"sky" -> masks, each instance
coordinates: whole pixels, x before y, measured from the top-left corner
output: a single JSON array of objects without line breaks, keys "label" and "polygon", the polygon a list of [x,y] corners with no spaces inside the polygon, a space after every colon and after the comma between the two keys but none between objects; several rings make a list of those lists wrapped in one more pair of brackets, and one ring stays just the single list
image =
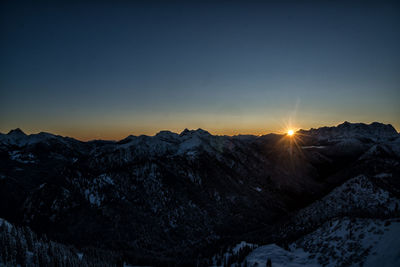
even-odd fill
[{"label": "sky", "polygon": [[391,124],[400,131],[400,3],[384,1],[175,1],[15,1],[0,2],[0,133],[19,127],[27,133],[49,132],[85,140],[96,139],[121,139],[129,135],[154,134],[161,130],[180,132],[186,128],[193,129],[202,128],[214,134],[262,134],[285,131],[289,127],[296,129],[336,125],[344,121],[369,123],[375,121]]}]

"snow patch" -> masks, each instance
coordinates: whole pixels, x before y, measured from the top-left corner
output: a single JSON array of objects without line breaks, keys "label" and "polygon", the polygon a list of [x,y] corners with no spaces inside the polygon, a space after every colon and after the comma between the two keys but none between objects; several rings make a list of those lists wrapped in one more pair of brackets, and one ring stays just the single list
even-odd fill
[{"label": "snow patch", "polygon": [[381,173],[374,176],[376,178],[387,178],[392,177],[392,174],[390,173]]},{"label": "snow patch", "polygon": [[41,184],[38,188],[38,189],[42,189],[46,184],[47,183],[45,183]]},{"label": "snow patch", "polygon": [[15,151],[9,151],[9,153],[10,159],[18,162],[26,164],[31,163],[35,163],[35,156],[31,153],[25,154],[22,152],[17,150]]},{"label": "snow patch", "polygon": [[80,261],[81,259],[82,261],[83,255],[83,253],[76,253]]},{"label": "snow patch", "polygon": [[251,252],[246,258],[248,266],[266,266],[267,260],[270,259],[273,267],[297,267],[304,266],[315,267],[320,266],[316,260],[309,258],[310,254],[301,249],[297,249],[293,251],[288,251],[275,244],[269,244],[258,248]]},{"label": "snow patch", "polygon": [[248,247],[252,247],[250,248],[257,247],[257,245],[250,243],[245,242],[247,241],[242,241],[239,243],[232,249],[233,253],[238,253],[240,249],[242,249],[247,246]]},{"label": "snow patch", "polygon": [[385,266],[400,266],[400,241],[398,237],[400,233],[400,222],[393,220],[365,219],[353,219],[345,218],[327,222],[313,232],[296,241],[292,246],[294,248],[301,248],[310,253],[313,258],[317,259],[319,264],[323,266],[362,266],[366,260],[366,266],[381,266],[381,262]]}]

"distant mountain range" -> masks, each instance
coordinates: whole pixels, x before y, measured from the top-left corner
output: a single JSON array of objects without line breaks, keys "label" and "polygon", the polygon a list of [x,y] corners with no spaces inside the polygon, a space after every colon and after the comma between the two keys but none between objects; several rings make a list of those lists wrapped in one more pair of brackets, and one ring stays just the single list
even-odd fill
[{"label": "distant mountain range", "polygon": [[[0,136],[0,216],[3,220],[0,229],[0,261],[11,266],[27,262],[29,266],[54,266],[55,262],[70,266],[120,266],[126,263],[140,265],[218,265],[230,260],[231,264],[262,263],[258,258],[271,258],[273,264],[275,255],[288,255],[288,260],[280,264],[296,266],[302,260],[290,262],[289,258],[300,248],[316,258],[308,263],[324,266],[330,260],[337,266],[347,265],[347,261],[333,260],[328,251],[317,251],[316,231],[328,231],[333,222],[342,226],[354,220],[363,225],[374,223],[381,225],[400,217],[398,209],[400,194],[400,135],[392,126],[379,123],[366,124],[346,122],[337,126],[297,131],[294,136],[271,134],[260,136],[215,136],[203,130],[185,130],[179,134],[163,131],[153,136],[131,136],[119,141],[98,141],[83,142],[71,138],[45,133],[27,135],[18,128]],[[241,241],[260,245],[276,243],[271,247],[260,247],[246,257],[234,255],[228,249]],[[374,260],[366,249],[359,249],[364,256],[348,254],[350,266]],[[37,241],[28,240],[34,234]]]}]

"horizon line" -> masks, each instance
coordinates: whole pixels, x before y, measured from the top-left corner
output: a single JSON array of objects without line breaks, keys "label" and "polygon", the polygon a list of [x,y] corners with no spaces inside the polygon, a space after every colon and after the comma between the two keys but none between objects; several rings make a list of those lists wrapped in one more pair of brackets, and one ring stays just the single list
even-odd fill
[{"label": "horizon line", "polygon": [[206,132],[214,136],[228,136],[232,137],[239,136],[258,136],[258,137],[271,134],[281,135],[285,134],[289,130],[293,130],[297,132],[301,130],[309,130],[322,128],[327,127],[336,127],[345,123],[356,124],[373,125],[371,124],[377,123],[393,127],[393,128],[399,135],[400,133],[391,123],[387,124],[375,121],[370,123],[358,122],[353,122],[345,121],[335,125],[328,125],[317,127],[313,127],[306,129],[295,127],[288,127],[284,130],[278,131],[271,131],[267,132],[267,131],[263,134],[248,133],[228,134],[222,134],[214,133],[211,131],[206,130],[202,128],[193,129],[185,128],[179,132],[172,130],[163,129],[159,130],[153,134],[130,134],[120,139],[94,138],[84,138],[74,137],[66,135],[49,132],[44,131],[36,132],[25,132],[19,127],[9,130],[8,133],[4,133],[0,132],[0,134],[5,135],[9,134],[13,131],[20,131],[27,136],[41,134],[49,134],[66,138],[71,138],[82,142],[101,141],[112,141],[117,142],[125,139],[131,136],[139,137],[142,136],[154,137],[155,136],[162,132],[168,132],[173,133],[178,135],[182,134],[185,130],[192,131],[197,131],[201,130]]}]

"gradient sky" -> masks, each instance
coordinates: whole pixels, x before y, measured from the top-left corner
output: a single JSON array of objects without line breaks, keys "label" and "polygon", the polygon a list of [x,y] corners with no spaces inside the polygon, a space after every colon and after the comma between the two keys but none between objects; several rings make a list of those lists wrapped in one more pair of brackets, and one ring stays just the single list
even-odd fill
[{"label": "gradient sky", "polygon": [[298,129],[338,124],[344,121],[390,123],[400,131],[400,6],[397,2],[305,1],[274,1],[266,2],[232,1],[140,2],[118,1],[87,1],[70,3],[59,1],[40,2],[2,1],[0,5],[0,133],[19,127],[28,133],[45,131],[85,140],[97,138],[108,139],[120,139],[130,134],[152,134],[165,129],[179,132],[186,128],[203,128],[215,134],[261,134],[284,131],[287,124]]}]

